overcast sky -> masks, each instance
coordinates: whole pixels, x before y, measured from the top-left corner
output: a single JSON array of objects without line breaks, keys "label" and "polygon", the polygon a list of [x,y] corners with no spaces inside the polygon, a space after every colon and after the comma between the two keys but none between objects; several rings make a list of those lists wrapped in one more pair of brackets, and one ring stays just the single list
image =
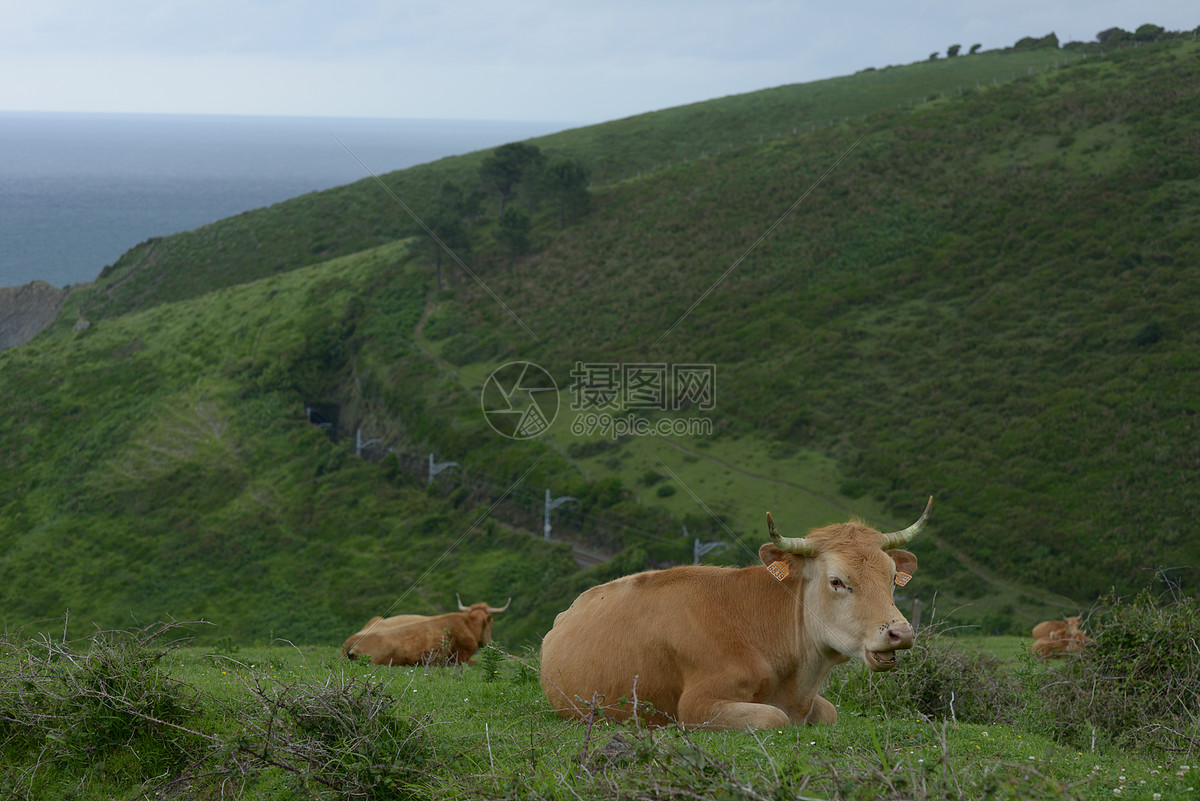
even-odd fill
[{"label": "overcast sky", "polygon": [[1200,7],[1176,0],[860,0],[852,3],[773,0],[589,0],[583,3],[542,0],[421,0],[414,2],[351,0],[0,0],[0,110],[141,112],[598,122],[726,95],[847,74],[866,68],[917,62],[954,44],[1001,48],[1023,37],[1056,33],[1061,41],[1093,41],[1098,31],[1115,26],[1131,30],[1148,21],[1176,31],[1200,26]]}]

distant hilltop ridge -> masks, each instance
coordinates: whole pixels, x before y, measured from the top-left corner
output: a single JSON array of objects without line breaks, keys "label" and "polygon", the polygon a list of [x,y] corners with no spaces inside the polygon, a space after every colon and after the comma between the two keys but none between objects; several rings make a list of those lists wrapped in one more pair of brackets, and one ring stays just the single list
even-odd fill
[{"label": "distant hilltop ridge", "polygon": [[0,350],[25,344],[56,319],[68,292],[54,287],[44,281],[35,281],[19,287],[0,288]]}]

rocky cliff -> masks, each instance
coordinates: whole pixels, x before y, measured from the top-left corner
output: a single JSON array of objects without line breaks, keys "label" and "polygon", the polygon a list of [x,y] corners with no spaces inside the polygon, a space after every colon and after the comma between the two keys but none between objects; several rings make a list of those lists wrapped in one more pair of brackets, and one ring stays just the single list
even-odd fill
[{"label": "rocky cliff", "polygon": [[35,281],[29,284],[17,287],[0,288],[0,349],[15,347],[27,342],[55,320],[68,293],[41,281]]}]

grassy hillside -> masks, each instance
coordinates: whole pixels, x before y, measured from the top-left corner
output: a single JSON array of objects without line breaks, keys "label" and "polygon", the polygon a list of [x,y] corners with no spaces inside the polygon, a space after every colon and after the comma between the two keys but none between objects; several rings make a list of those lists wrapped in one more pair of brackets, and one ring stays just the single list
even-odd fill
[{"label": "grassy hillside", "polygon": [[[74,337],[48,337],[4,355],[4,502],[0,504],[1,582],[5,624],[11,627],[66,614],[78,630],[168,618],[213,620],[208,637],[260,642],[275,636],[306,642],[339,642],[370,616],[400,609],[436,612],[454,608],[454,595],[501,604],[510,594],[518,597],[498,628],[518,642],[543,630],[563,591],[550,592],[554,581],[577,570],[566,549],[551,547],[497,525],[465,498],[444,499],[415,479],[354,457],[350,443],[336,444],[305,419],[303,402],[328,390],[322,364],[346,355],[330,343],[348,327],[365,288],[369,303],[389,306],[389,324],[408,316],[411,328],[423,305],[424,279],[395,264],[402,247],[389,248],[119,318]],[[411,348],[404,331],[365,325],[363,334],[381,347]]]},{"label": "grassy hillside", "polygon": [[[1059,51],[994,54],[871,72],[806,87],[786,87],[539,139],[542,149],[586,158],[596,179],[593,212],[562,231],[550,210],[535,211],[534,251],[513,261],[493,241],[494,219],[477,222],[468,275],[452,273],[450,290],[433,292],[433,269],[408,246],[405,212],[371,179],[137,246],[88,289],[73,294],[58,325],[0,360],[0,603],[7,625],[58,627],[66,610],[79,630],[170,616],[213,618],[233,639],[337,643],[373,613],[442,610],[454,599],[515,602],[497,636],[532,642],[580,587],[647,564],[689,560],[691,537],[728,543],[710,559],[744,563],[757,551],[766,507],[793,532],[856,512],[882,527],[909,524],[931,492],[937,500],[915,593],[975,604],[965,615],[1002,629],[1146,584],[1156,568],[1198,564],[1197,544],[1184,535],[1198,504],[1186,481],[1196,463],[1197,338],[1200,48],[1187,39],[1066,63]],[[482,417],[479,391],[491,368],[517,357],[548,367],[564,394],[575,362],[714,364],[717,393],[712,436],[684,439],[576,437],[566,410],[547,437],[520,443],[497,436]],[[366,462],[352,455],[355,430],[403,453],[459,460],[465,480],[428,488],[394,461]],[[419,211],[445,180],[472,181],[483,153],[387,175],[386,186]],[[546,488],[581,500],[558,515],[564,533],[619,560],[581,573],[566,547],[539,542],[538,504]],[[339,411],[336,443],[304,418],[310,404]],[[810,127],[786,124],[808,102]],[[1173,572],[1192,591],[1195,577]]]},{"label": "grassy hillside", "polygon": [[[542,341],[534,342],[468,280],[454,309],[464,328],[508,331],[499,350],[550,365],[566,382],[572,361],[715,362],[719,379],[718,429],[727,437],[754,435],[833,455],[845,472],[897,516],[911,513],[926,490],[937,496],[937,535],[997,572],[1083,601],[1150,581],[1156,568],[1196,564],[1200,555],[1185,523],[1200,510],[1188,479],[1200,456],[1192,431],[1197,400],[1197,320],[1200,149],[1196,147],[1199,51],[1192,41],[1095,60],[804,137],[747,146],[611,188],[600,196],[601,211],[513,269],[497,262],[478,272]],[[961,571],[944,588],[967,598],[989,590],[971,571]],[[789,215],[789,208],[857,141],[860,145]],[[954,568],[944,551],[929,557],[937,571]],[[735,528],[748,531],[758,520],[748,517]]]}]

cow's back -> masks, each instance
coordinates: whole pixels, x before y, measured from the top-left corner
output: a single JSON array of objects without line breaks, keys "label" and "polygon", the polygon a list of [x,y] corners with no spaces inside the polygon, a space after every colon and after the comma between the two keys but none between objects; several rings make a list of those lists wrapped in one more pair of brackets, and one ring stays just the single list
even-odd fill
[{"label": "cow's back", "polygon": [[1043,621],[1035,626],[1032,630],[1031,635],[1033,640],[1051,639],[1065,636],[1067,629],[1067,623],[1063,621]]}]

